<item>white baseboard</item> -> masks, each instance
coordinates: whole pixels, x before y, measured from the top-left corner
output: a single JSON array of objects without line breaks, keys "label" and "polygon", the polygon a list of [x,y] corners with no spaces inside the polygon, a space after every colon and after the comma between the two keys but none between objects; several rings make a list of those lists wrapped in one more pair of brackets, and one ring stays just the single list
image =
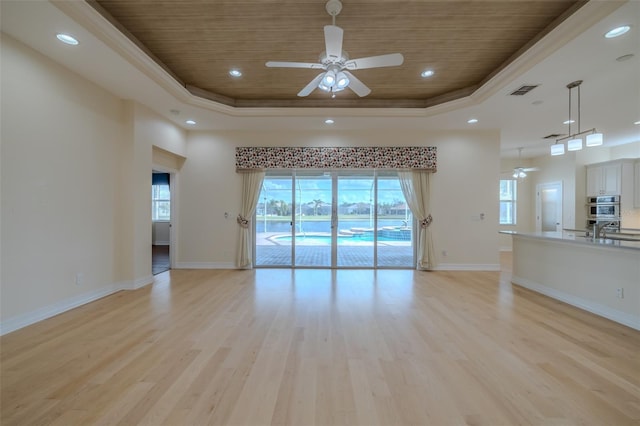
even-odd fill
[{"label": "white baseboard", "polygon": [[154,282],[152,274],[132,281],[127,281],[111,284],[98,289],[63,300],[33,311],[10,318],[0,323],[0,336],[41,321],[86,304],[122,290],[135,290]]},{"label": "white baseboard", "polygon": [[543,285],[521,277],[513,276],[511,281],[515,284],[537,292],[579,308],[592,313],[603,317],[640,331],[640,316],[629,314],[598,303],[591,301],[569,294],[560,291]]},{"label": "white baseboard", "polygon": [[152,274],[144,277],[139,278],[133,281],[128,281],[120,283],[120,289],[127,290],[135,290],[141,288],[154,282],[154,278]]},{"label": "white baseboard", "polygon": [[446,264],[442,263],[437,265],[431,270],[438,271],[500,271],[500,264]]},{"label": "white baseboard", "polygon": [[175,264],[175,269],[238,269],[234,263],[226,262],[179,262]]},{"label": "white baseboard", "polygon": [[107,296],[121,290],[121,285],[119,283],[106,286],[102,288],[67,299],[24,314],[18,315],[2,322],[0,325],[0,336],[35,323],[46,319],[88,303]]}]

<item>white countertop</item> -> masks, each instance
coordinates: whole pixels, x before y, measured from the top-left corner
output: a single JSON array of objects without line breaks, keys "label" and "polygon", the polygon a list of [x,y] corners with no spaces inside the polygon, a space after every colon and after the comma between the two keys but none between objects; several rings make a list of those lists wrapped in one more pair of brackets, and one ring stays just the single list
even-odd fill
[{"label": "white countertop", "polygon": [[570,231],[554,232],[539,232],[523,233],[515,231],[499,231],[499,233],[503,234],[533,238],[553,240],[605,248],[614,248],[640,250],[640,241],[625,241],[606,238],[594,240],[590,237],[584,237],[582,233]]}]

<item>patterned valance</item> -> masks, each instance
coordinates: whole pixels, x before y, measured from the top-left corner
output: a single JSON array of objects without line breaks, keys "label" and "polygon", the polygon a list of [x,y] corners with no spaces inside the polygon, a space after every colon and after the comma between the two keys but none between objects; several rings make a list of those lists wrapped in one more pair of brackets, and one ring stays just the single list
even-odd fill
[{"label": "patterned valance", "polygon": [[236,166],[237,170],[296,169],[420,169],[435,172],[437,168],[436,147],[236,147]]}]

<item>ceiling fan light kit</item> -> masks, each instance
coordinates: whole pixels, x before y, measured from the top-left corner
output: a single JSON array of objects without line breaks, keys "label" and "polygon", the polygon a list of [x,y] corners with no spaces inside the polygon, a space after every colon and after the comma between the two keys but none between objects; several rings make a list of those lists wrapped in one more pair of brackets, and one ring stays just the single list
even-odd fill
[{"label": "ceiling fan light kit", "polygon": [[354,59],[350,59],[347,53],[342,49],[343,41],[343,29],[335,25],[336,17],[342,9],[342,3],[338,0],[329,0],[325,7],[327,12],[332,18],[332,25],[324,26],[325,44],[325,52],[319,57],[319,63],[286,62],[272,61],[265,62],[267,67],[282,68],[299,68],[320,69],[325,70],[318,75],[299,92],[298,96],[303,97],[307,96],[317,88],[323,91],[331,93],[334,98],[336,93],[348,88],[361,97],[366,96],[372,91],[349,71],[372,68],[398,66],[404,62],[403,54],[397,53]]},{"label": "ceiling fan light kit", "polygon": [[520,178],[525,178],[527,175],[523,168],[516,168],[515,170],[514,168],[513,178],[517,179]]},{"label": "ceiling fan light kit", "polygon": [[[580,131],[580,86],[583,82],[581,79],[570,83],[566,86],[569,90],[569,119],[565,122],[569,127],[569,136],[557,139],[555,143],[550,148],[550,152],[552,156],[561,155],[565,154],[565,147],[562,141],[567,140],[567,151],[577,151],[583,149],[583,141],[582,136],[586,134],[586,146],[589,147],[599,146],[603,144],[603,134],[599,132],[594,128],[584,131]],[[577,121],[572,119],[571,112],[572,99],[571,92],[573,88],[577,88],[578,94],[577,98],[578,104],[577,125],[578,129],[578,133],[571,133],[571,124]]]},{"label": "ceiling fan light kit", "polygon": [[[513,172],[512,177],[515,179],[522,179],[526,177],[527,177],[527,172],[536,171],[540,169],[536,167],[531,167],[527,168],[520,166],[513,168]],[[518,148],[518,158],[520,162],[521,160],[522,147],[519,147],[521,148]]]}]

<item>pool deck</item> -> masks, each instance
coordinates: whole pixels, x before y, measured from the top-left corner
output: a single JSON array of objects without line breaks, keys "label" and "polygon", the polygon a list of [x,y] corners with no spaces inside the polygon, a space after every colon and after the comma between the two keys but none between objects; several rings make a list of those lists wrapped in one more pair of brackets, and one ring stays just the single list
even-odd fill
[{"label": "pool deck", "polygon": [[[257,233],[256,238],[256,266],[280,266],[291,267],[291,246],[290,242],[279,244],[269,237],[283,235],[282,233]],[[373,268],[373,242],[359,240],[355,237],[353,240],[347,239],[342,240],[337,251],[337,267],[354,267]],[[377,241],[377,266],[393,268],[413,268],[414,264],[413,255],[413,248],[410,241]],[[295,266],[308,267],[330,267],[331,259],[331,247],[327,244],[316,244],[296,244],[295,255],[296,259]]]}]

